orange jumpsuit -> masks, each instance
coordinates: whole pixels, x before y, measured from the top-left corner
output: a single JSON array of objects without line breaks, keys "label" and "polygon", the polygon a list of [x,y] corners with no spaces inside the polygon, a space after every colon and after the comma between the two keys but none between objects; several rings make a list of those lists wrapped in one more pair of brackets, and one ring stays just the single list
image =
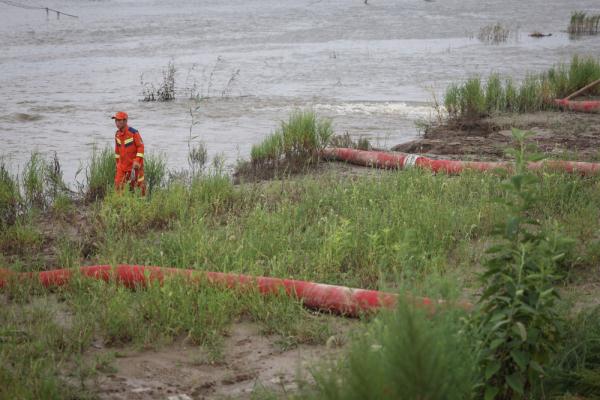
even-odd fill
[{"label": "orange jumpsuit", "polygon": [[[122,190],[125,184],[129,181],[131,189],[139,187],[143,195],[145,194],[144,169],[143,170],[144,152],[144,145],[140,133],[135,129],[127,126],[122,130],[118,130],[115,135],[115,153],[116,163],[115,186],[117,190]],[[131,176],[134,160],[140,164],[140,168],[136,172],[135,181],[131,182]]]}]

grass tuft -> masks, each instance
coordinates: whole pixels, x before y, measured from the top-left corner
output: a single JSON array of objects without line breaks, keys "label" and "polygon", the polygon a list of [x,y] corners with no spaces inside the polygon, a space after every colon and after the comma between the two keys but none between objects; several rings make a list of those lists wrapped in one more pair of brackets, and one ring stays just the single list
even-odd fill
[{"label": "grass tuft", "polygon": [[271,171],[287,173],[300,171],[317,163],[319,158],[320,151],[329,143],[333,133],[331,122],[317,117],[313,111],[299,111],[292,114],[287,122],[282,122],[280,129],[270,135],[261,143],[252,147],[250,165],[238,166],[238,174],[246,174],[248,169],[252,171]]},{"label": "grass tuft", "polygon": [[87,202],[91,202],[103,199],[107,194],[110,188],[114,185],[115,165],[114,150],[108,147],[101,149],[94,147],[91,157],[88,164],[85,168],[85,182],[81,190],[84,192],[84,197]]},{"label": "grass tuft", "polygon": [[18,179],[10,174],[3,159],[0,159],[0,228],[3,230],[12,225],[16,222],[20,207],[21,207],[22,201],[19,189]]}]

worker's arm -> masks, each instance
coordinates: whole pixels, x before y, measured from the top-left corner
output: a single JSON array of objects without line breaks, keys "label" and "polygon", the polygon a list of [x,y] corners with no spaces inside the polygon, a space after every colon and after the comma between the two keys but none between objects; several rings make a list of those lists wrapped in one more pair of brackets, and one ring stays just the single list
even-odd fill
[{"label": "worker's arm", "polygon": [[135,132],[133,136],[134,142],[136,149],[136,155],[134,159],[134,169],[136,164],[137,163],[139,167],[143,166],[144,156],[144,145],[143,141],[139,132]]},{"label": "worker's arm", "polygon": [[117,163],[118,165],[120,156],[119,153],[119,142],[118,144],[119,139],[116,138],[116,135],[115,138],[115,155],[114,155],[116,163]]}]

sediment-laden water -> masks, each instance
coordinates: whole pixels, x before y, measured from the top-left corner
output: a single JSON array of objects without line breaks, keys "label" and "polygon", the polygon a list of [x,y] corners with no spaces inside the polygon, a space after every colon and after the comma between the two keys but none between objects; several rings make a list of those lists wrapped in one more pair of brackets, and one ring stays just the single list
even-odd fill
[{"label": "sediment-laden water", "polygon": [[[520,79],[528,72],[538,72],[557,62],[568,62],[573,54],[600,56],[600,36],[572,39],[564,32],[573,9],[600,13],[598,0],[503,0],[370,0],[366,6],[363,0],[178,0],[170,1],[144,0],[48,0],[14,0],[18,4],[53,8],[80,16],[74,19],[0,3],[0,151],[15,166],[22,165],[34,149],[49,155],[56,151],[65,171],[65,179],[72,182],[79,166],[89,157],[93,146],[112,145],[114,127],[109,115],[119,109],[130,113],[130,125],[140,130],[149,152],[163,152],[171,168],[185,167],[190,124],[190,94],[210,96],[201,102],[192,134],[205,141],[211,155],[222,153],[230,164],[248,155],[250,147],[275,129],[295,108],[312,107],[321,115],[332,118],[337,132],[367,137],[382,147],[411,139],[418,133],[414,122],[429,117],[434,93],[439,98],[448,83],[476,74],[502,73]],[[176,67],[177,101],[166,103],[142,103],[142,81],[159,84],[162,71],[172,59]],[[497,21],[512,29],[508,42],[497,45],[484,44],[476,38],[480,28]],[[527,36],[532,30],[553,34],[538,40]]]}]

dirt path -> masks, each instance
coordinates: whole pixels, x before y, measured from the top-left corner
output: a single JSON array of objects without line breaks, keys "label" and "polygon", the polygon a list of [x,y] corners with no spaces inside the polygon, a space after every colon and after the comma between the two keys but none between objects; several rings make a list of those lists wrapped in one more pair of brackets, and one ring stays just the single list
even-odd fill
[{"label": "dirt path", "polygon": [[422,138],[395,146],[391,150],[409,153],[416,153],[441,158],[472,160],[495,160],[505,157],[505,149],[512,144],[511,127],[533,131],[535,135],[529,139],[543,152],[550,156],[585,161],[596,161],[600,159],[600,114],[590,114],[559,112],[538,112],[539,113],[501,115],[472,122],[454,122],[429,128],[424,134]]},{"label": "dirt path", "polygon": [[[286,351],[282,347],[281,342],[282,338],[261,335],[259,325],[248,322],[240,322],[232,325],[230,333],[223,343],[223,352],[217,361],[211,361],[211,356],[206,350],[196,346],[189,345],[182,341],[156,351],[119,351],[116,358],[110,364],[111,372],[103,373],[90,384],[100,399],[123,400],[127,399],[136,400],[162,399],[179,400],[221,398],[250,398],[252,391],[261,387],[283,391],[297,389],[297,377],[308,377],[307,367],[320,360],[339,354],[340,348],[336,346],[327,346],[299,345]],[[107,353],[107,349],[94,349],[88,353],[87,357],[101,357]]]}]

